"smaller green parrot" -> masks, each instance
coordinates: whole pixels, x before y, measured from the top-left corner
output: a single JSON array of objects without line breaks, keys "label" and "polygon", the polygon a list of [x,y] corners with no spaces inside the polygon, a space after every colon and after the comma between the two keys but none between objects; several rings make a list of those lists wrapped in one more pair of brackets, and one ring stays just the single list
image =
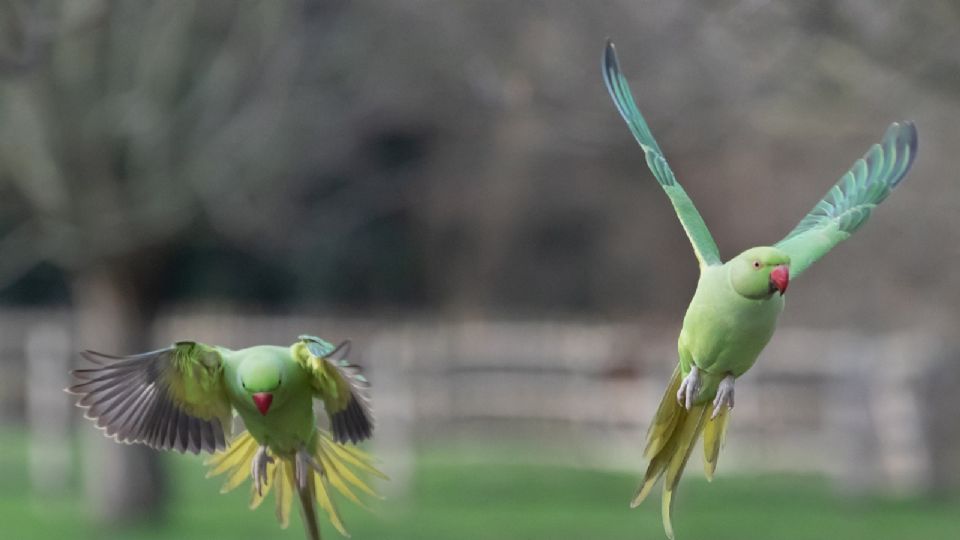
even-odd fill
[{"label": "smaller green parrot", "polygon": [[703,433],[704,465],[708,480],[713,478],[731,409],[734,404],[734,381],[751,368],[773,335],[789,282],[864,224],[872,212],[905,177],[917,155],[917,131],[911,122],[890,125],[881,143],[870,148],[786,237],[773,245],[750,248],[724,263],[709,231],[689,197],[677,181],[632,96],[626,80],[620,70],[613,45],[608,40],[602,64],[603,78],[615,105],[644,152],[650,170],[671,201],[694,249],[701,270],[697,287],[685,315],[678,341],[679,361],[649,429],[644,456],[649,462],[645,476],[630,505],[635,508],[647,497],[660,477],[665,475],[661,515],[667,537],[674,538],[671,518],[673,495],[698,437]]},{"label": "smaller green parrot", "polygon": [[[96,366],[71,372],[77,382],[66,390],[80,396],[77,403],[106,435],[121,443],[142,443],[159,450],[218,453],[208,461],[211,476],[229,473],[222,492],[232,490],[252,475],[251,508],[256,508],[274,485],[277,518],[284,528],[288,525],[293,493],[298,495],[308,539],[319,540],[320,532],[315,509],[317,502],[341,534],[348,536],[330,493],[330,485],[353,502],[363,505],[350,486],[376,498],[376,493],[357,474],[357,470],[385,479],[369,455],[351,446],[371,437],[373,426],[368,394],[369,384],[358,367],[343,359],[349,349],[349,340],[337,346],[316,337],[304,335],[289,347],[263,345],[237,350],[184,340],[164,349],[121,358],[87,350],[81,354]],[[314,412],[314,397],[322,401],[333,433],[318,427]],[[229,438],[234,412],[241,418],[247,430]]]}]

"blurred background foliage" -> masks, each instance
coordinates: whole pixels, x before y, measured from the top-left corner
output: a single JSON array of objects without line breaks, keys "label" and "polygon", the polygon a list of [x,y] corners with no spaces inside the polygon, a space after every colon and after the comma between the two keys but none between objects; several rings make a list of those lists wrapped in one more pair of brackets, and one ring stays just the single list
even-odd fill
[{"label": "blurred background foliage", "polygon": [[[311,309],[424,309],[472,313],[667,314],[680,313],[695,273],[680,229],[644,169],[643,160],[611,111],[597,73],[598,42],[614,37],[641,105],[727,256],[783,236],[893,119],[914,119],[921,127],[923,157],[912,180],[923,185],[897,194],[878,221],[816,270],[831,287],[807,287],[787,316],[804,323],[829,325],[857,316],[894,327],[902,323],[879,305],[937,314],[960,289],[955,272],[943,272],[957,243],[949,149],[956,145],[958,8],[951,2],[928,2],[923,10],[907,2],[704,3],[572,2],[172,2],[8,2],[4,11],[3,155],[4,299],[19,303],[69,302],[72,276],[106,264],[143,277],[162,303],[214,298]],[[861,258],[872,262],[851,273],[840,269]],[[828,298],[840,300],[832,310],[817,309]]]},{"label": "blurred background foliage", "polygon": [[[708,223],[724,256],[781,238],[894,120],[913,119],[920,129],[920,157],[908,180],[863,229],[793,285],[783,326],[868,335],[920,331],[952,360],[960,299],[960,273],[952,271],[960,252],[956,151],[960,144],[960,5],[951,0],[905,1],[839,0],[781,3],[747,0],[663,2],[628,1],[287,1],[3,0],[0,4],[0,303],[12,313],[53,309],[68,331],[68,348],[131,352],[155,345],[158,317],[183,309],[222,314],[240,312],[378,320],[601,321],[659,329],[672,340],[697,276],[684,234],[603,88],[598,68],[605,37],[614,39],[638,101],[669,160]],[[164,467],[149,453],[92,441],[86,459],[103,458],[120,472],[87,490],[106,522],[152,510],[166,495]],[[9,382],[4,425],[23,433],[24,388]],[[650,355],[639,342],[607,376],[630,379]],[[21,348],[7,344],[8,366],[25,366]],[[560,532],[528,533],[517,538],[560,538]],[[649,410],[629,411],[644,422]],[[629,531],[594,537],[632,537]],[[289,336],[316,329],[288,328]]]}]

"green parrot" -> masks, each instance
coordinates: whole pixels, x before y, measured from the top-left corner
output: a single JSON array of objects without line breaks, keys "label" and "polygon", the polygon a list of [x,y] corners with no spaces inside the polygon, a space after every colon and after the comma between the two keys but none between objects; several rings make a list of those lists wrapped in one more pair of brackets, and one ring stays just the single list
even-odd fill
[{"label": "green parrot", "polygon": [[[207,477],[229,473],[222,492],[232,490],[252,475],[251,508],[257,507],[275,484],[276,515],[283,528],[287,526],[294,492],[298,495],[308,539],[320,539],[315,507],[318,502],[338,531],[348,536],[330,494],[330,486],[355,503],[363,506],[350,486],[376,498],[376,494],[357,474],[357,470],[386,479],[373,465],[371,456],[345,443],[358,443],[372,436],[373,425],[368,396],[369,383],[356,367],[343,358],[349,349],[349,341],[336,345],[306,334],[290,346],[256,346],[240,350],[184,341],[160,350],[120,358],[86,350],[82,355],[96,366],[71,372],[77,383],[66,390],[80,396],[77,403],[105,434],[121,443],[142,443],[160,450],[218,453],[207,462],[212,466]],[[318,428],[313,407],[314,397],[322,401],[333,433]],[[229,440],[234,411],[247,429]]]},{"label": "green parrot", "polygon": [[874,207],[881,203],[903,179],[917,155],[917,131],[911,122],[890,125],[881,143],[870,148],[786,237],[772,246],[752,247],[724,263],[705,223],[676,178],[633,99],[628,85],[620,70],[613,44],[608,40],[602,64],[603,78],[615,105],[644,152],[650,170],[671,201],[691,243],[700,267],[700,279],[684,318],[678,341],[679,361],[649,429],[644,456],[649,462],[646,474],[630,505],[636,508],[647,496],[663,474],[662,520],[667,537],[674,538],[671,516],[673,496],[683,469],[699,436],[703,434],[705,474],[712,481],[729,415],[734,403],[734,380],[750,369],[773,334],[789,282],[866,222]]}]

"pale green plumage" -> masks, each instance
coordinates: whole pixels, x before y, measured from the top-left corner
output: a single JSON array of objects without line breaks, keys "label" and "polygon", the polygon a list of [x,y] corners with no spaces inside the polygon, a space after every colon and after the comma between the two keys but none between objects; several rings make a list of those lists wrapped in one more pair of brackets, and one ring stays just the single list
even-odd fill
[{"label": "pale green plumage", "polygon": [[[685,315],[678,341],[681,370],[683,375],[689,373],[691,364],[695,364],[706,377],[699,403],[714,399],[712,390],[728,372],[740,376],[750,368],[773,334],[777,319],[784,306],[783,295],[769,293],[763,301],[746,298],[736,291],[730,282],[730,273],[734,264],[741,261],[735,258],[723,266],[705,268],[702,272],[695,292]],[[771,251],[768,255],[775,261],[771,266],[781,264],[777,254]],[[767,290],[767,280],[761,267],[757,272],[763,279],[763,288]]]},{"label": "pale green plumage", "polygon": [[[347,351],[349,342],[336,346],[313,336],[302,336],[290,347],[258,346],[235,350],[192,342],[179,342],[168,348],[129,357],[113,357],[88,351],[83,354],[96,367],[74,371],[77,383],[68,390],[80,396],[78,404],[110,436],[121,442],[146,444],[155,448],[194,452],[228,450],[212,460],[212,474],[230,473],[223,490],[231,490],[249,477],[256,448],[266,445],[276,460],[266,467],[267,486],[276,482],[277,518],[285,527],[294,495],[300,495],[309,537],[320,538],[315,518],[314,500],[326,511],[337,529],[346,534],[330,493],[330,487],[355,503],[362,504],[352,488],[373,496],[373,490],[355,474],[354,469],[382,477],[364,453],[344,447],[344,442],[359,442],[371,436],[372,422],[367,393],[369,384],[356,367],[338,356]],[[298,490],[293,479],[296,452],[305,451],[322,467],[324,475],[310,473],[308,489]],[[332,428],[332,437],[317,426],[313,411],[313,399],[322,400]],[[231,423],[232,410],[242,418],[247,431],[238,436],[227,449],[227,428]],[[254,398],[256,394],[270,394],[268,409],[262,412]],[[263,495],[257,494],[253,506],[258,505]]]},{"label": "pale green plumage", "polygon": [[[659,478],[665,474],[662,513],[665,531],[670,539],[674,536],[671,515],[674,492],[687,460],[702,431],[704,440],[704,464],[706,476],[712,480],[729,417],[727,401],[717,401],[716,416],[710,414],[710,405],[726,377],[736,378],[750,369],[772,336],[782,307],[788,277],[798,275],[866,222],[871,212],[901,182],[916,157],[917,135],[913,124],[892,124],[881,143],[872,147],[785,238],[772,247],[750,248],[724,264],[703,220],[673,174],[634,100],[619,67],[613,44],[608,42],[603,61],[603,77],[612,99],[645,154],[649,168],[670,199],[700,261],[701,273],[693,299],[688,307],[678,341],[679,362],[650,427],[644,457],[650,461],[644,478],[630,505],[636,506],[645,499]],[[689,409],[680,404],[678,393],[695,366],[699,390],[687,404]],[[731,397],[733,383],[726,384]]]}]

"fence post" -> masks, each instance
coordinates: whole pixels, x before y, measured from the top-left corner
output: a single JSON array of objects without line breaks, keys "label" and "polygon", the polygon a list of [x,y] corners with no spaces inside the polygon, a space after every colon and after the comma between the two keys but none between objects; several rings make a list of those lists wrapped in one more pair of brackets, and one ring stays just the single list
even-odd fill
[{"label": "fence post", "polygon": [[933,353],[928,368],[922,375],[919,393],[922,398],[924,432],[930,455],[930,491],[935,496],[951,496],[960,485],[960,422],[957,417],[960,405],[960,350],[956,342],[939,344],[938,350]]},{"label": "fence post", "polygon": [[875,381],[870,402],[876,427],[880,463],[883,473],[883,490],[895,495],[913,496],[929,491],[932,477],[930,448],[927,443],[926,428],[924,420],[925,398],[922,394],[922,377],[931,367],[933,338],[923,333],[898,333],[882,339],[882,351],[878,351]]},{"label": "fence post", "polygon": [[411,345],[415,342],[410,328],[406,327],[401,331],[387,331],[379,333],[371,339],[366,357],[370,380],[374,386],[373,403],[376,426],[376,434],[373,440],[377,455],[386,459],[384,468],[391,480],[382,488],[387,494],[402,494],[408,490],[415,463],[413,423],[414,407],[409,374],[416,354]]},{"label": "fence post", "polygon": [[830,464],[843,490],[852,494],[879,492],[903,496],[912,496],[927,492],[934,481],[934,450],[929,432],[931,411],[937,407],[931,400],[937,398],[925,390],[924,382],[932,368],[933,353],[937,340],[926,333],[903,333],[884,336],[850,338],[849,342],[837,347],[834,361],[839,363],[838,380],[832,387],[831,402],[828,408],[832,429],[827,440],[832,444],[842,443],[838,462]]},{"label": "fence post", "polygon": [[65,492],[71,477],[70,398],[63,390],[68,384],[68,372],[70,361],[71,336],[62,323],[43,322],[30,329],[25,337],[26,381],[27,392],[26,407],[29,430],[29,472],[33,491],[38,494],[53,495]]},{"label": "fence post", "polygon": [[827,445],[836,445],[835,449],[828,449],[827,453],[836,456],[835,460],[829,460],[826,464],[838,480],[841,491],[851,495],[867,493],[876,488],[879,480],[880,471],[877,447],[877,436],[871,409],[871,390],[876,387],[874,375],[877,365],[876,358],[879,348],[858,336],[850,335],[839,341],[831,352],[832,360],[837,367],[837,379],[830,385],[828,415]]}]

